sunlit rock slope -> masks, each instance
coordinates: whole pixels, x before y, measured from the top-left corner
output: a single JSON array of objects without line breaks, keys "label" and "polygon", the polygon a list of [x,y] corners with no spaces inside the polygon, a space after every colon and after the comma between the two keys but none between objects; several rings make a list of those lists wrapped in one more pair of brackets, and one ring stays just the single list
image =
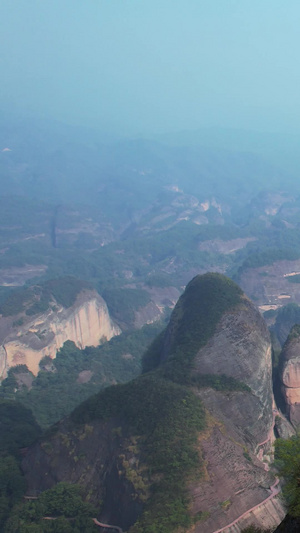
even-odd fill
[{"label": "sunlit rock slope", "polygon": [[285,344],[281,356],[281,368],[282,390],[286,402],[287,412],[291,422],[296,426],[299,426],[300,422],[300,326],[298,325],[293,326]]},{"label": "sunlit rock slope", "polygon": [[47,355],[54,358],[58,349],[62,347],[65,341],[72,340],[80,349],[89,346],[97,346],[104,338],[108,340],[122,331],[111,319],[105,302],[96,291],[84,290],[78,295],[74,304],[67,309],[53,300],[45,313],[36,314],[31,317],[26,317],[20,326],[10,323],[8,329],[3,332],[0,350],[0,376],[5,377],[8,369],[13,366],[21,364],[26,364],[30,371],[36,375],[39,370],[39,363],[43,357]]},{"label": "sunlit rock slope", "polygon": [[117,525],[132,533],[192,531],[196,533],[237,533],[250,523],[269,527],[277,525],[284,517],[284,510],[277,496],[279,491],[277,481],[267,468],[273,437],[274,414],[271,378],[271,348],[268,330],[258,311],[235,283],[220,274],[206,274],[192,279],[176,305],[168,327],[153,344],[144,357],[144,375],[127,384],[113,387],[91,398],[76,409],[70,418],[62,421],[46,439],[30,448],[23,462],[29,493],[45,489],[62,480],[81,484],[86,495],[96,504],[101,500],[103,505],[99,515],[104,522]]}]

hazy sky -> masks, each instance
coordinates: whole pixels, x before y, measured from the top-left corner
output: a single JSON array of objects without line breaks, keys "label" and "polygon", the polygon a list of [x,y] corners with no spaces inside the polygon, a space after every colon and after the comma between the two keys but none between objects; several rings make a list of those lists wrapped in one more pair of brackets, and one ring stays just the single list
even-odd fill
[{"label": "hazy sky", "polygon": [[52,118],[69,122],[92,124],[124,133],[150,133],[211,126],[247,128],[265,130],[300,130],[300,4],[298,0],[0,0],[1,29],[0,34],[0,109]]}]

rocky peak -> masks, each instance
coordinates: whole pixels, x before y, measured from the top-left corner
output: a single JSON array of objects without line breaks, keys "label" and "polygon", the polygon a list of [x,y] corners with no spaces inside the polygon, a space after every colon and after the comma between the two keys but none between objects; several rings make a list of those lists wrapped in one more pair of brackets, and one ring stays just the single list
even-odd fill
[{"label": "rocky peak", "polygon": [[[274,437],[273,430],[275,419],[271,381],[271,345],[268,331],[260,314],[235,283],[220,274],[206,274],[192,279],[176,305],[165,333],[155,342],[146,357],[152,371],[125,385],[110,388],[89,400],[75,411],[71,420],[62,422],[48,442],[43,442],[30,449],[24,463],[29,490],[44,490],[59,480],[81,482],[85,491],[100,497],[104,502],[101,519],[136,533],[148,533],[162,523],[167,524],[165,532],[172,533],[177,529],[171,523],[184,526],[190,519],[195,533],[214,533],[218,531],[239,532],[252,521],[259,526],[275,526],[283,519],[284,511],[277,499],[278,489],[276,481],[268,470],[268,459]],[[181,501],[190,502],[186,509],[177,508],[174,485],[179,492]],[[180,513],[174,518],[174,508]]]},{"label": "rocky peak", "polygon": [[[213,334],[218,323],[225,311],[236,306],[240,301],[243,295],[242,290],[232,281],[223,275],[216,273],[208,273],[203,275],[199,275],[193,278],[188,284],[184,292],[178,301],[172,313],[169,324],[166,331],[161,356],[161,362],[172,359],[175,352],[188,348],[189,353],[197,351],[200,347],[204,345]],[[187,365],[188,361],[186,356],[185,363]]]},{"label": "rocky peak", "polygon": [[22,313],[22,318],[16,328],[16,317],[12,317],[3,335],[0,350],[0,377],[6,377],[7,371],[10,367],[21,364],[26,364],[28,368],[35,376],[38,372],[41,359],[46,356],[55,357],[57,352],[67,340],[73,341],[80,349],[89,346],[97,346],[103,338],[108,340],[114,336],[120,334],[121,330],[111,319],[105,302],[99,294],[93,290],[84,289],[80,291],[73,304],[67,308],[53,300],[46,311],[29,316]]}]

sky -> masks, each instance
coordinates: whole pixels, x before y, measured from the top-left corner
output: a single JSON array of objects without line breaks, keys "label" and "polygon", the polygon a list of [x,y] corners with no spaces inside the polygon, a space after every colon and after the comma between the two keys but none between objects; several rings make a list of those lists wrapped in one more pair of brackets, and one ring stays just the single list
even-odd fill
[{"label": "sky", "polygon": [[299,132],[300,116],[300,0],[171,0],[1,0],[0,5],[0,110],[10,113],[94,126],[126,135],[143,135],[209,127],[236,128],[266,131]]}]

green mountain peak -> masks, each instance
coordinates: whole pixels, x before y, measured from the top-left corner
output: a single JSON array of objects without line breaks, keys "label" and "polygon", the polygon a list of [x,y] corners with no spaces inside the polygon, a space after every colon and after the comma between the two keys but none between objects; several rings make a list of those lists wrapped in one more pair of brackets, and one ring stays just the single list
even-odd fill
[{"label": "green mountain peak", "polygon": [[165,377],[177,382],[185,383],[189,382],[194,358],[199,349],[205,345],[215,332],[217,325],[225,312],[240,304],[243,293],[239,286],[227,277],[218,273],[207,273],[194,277],[188,284],[184,292],[179,299],[172,313],[169,324],[164,333],[153,344],[145,355],[144,360],[144,371],[150,370],[160,365]]}]

